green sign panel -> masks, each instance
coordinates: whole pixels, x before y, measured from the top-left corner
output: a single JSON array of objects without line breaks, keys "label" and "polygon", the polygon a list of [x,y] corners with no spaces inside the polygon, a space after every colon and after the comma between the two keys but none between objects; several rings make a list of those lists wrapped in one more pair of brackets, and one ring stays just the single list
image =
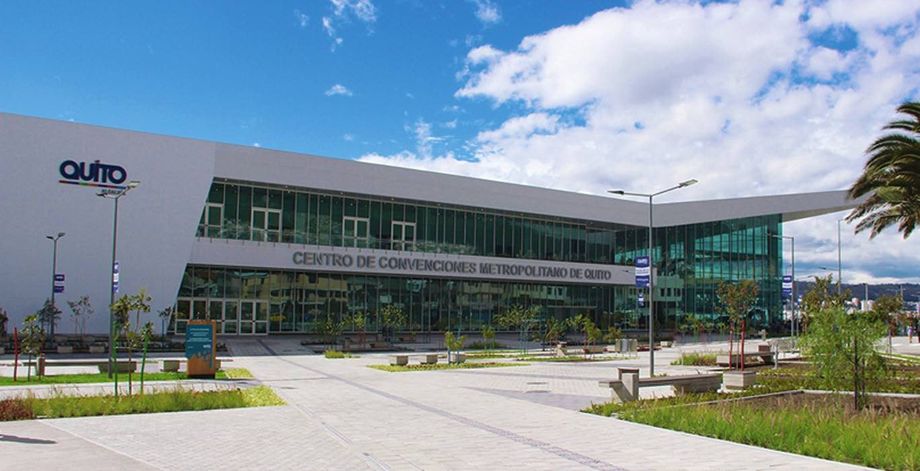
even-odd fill
[{"label": "green sign panel", "polygon": [[186,358],[199,358],[210,362],[213,349],[213,328],[211,324],[199,325],[189,324],[186,331],[185,348],[185,354]]}]

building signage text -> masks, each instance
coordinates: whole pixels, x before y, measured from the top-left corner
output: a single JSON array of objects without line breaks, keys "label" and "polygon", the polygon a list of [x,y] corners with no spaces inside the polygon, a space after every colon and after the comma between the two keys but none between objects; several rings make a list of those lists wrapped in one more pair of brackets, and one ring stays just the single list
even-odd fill
[{"label": "building signage text", "polygon": [[127,187],[123,185],[127,178],[127,173],[124,167],[111,164],[104,164],[97,160],[91,163],[83,162],[77,162],[73,160],[66,160],[60,164],[59,171],[61,178],[60,183],[116,189],[124,189]]},{"label": "building signage text", "polygon": [[542,279],[552,278],[561,281],[609,280],[613,277],[610,269],[577,268],[545,266],[523,262],[472,262],[466,261],[364,254],[341,254],[295,251],[292,255],[292,262],[296,265],[319,268],[365,269],[378,272],[382,271],[398,273],[413,272],[430,272],[436,274],[451,274],[459,276],[503,276]]}]

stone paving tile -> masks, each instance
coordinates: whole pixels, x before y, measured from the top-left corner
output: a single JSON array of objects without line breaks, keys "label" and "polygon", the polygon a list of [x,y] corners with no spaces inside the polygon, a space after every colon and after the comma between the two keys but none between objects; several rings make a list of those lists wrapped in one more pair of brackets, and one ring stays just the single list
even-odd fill
[{"label": "stone paving tile", "polygon": [[[846,465],[695,436],[578,412],[583,401],[605,402],[608,393],[597,386],[597,378],[613,373],[616,363],[644,367],[643,357],[611,363],[541,364],[503,369],[391,373],[366,368],[369,363],[386,363],[386,355],[364,355],[355,359],[329,360],[317,355],[301,353],[304,349],[292,339],[229,339],[228,346],[236,356],[234,366],[249,368],[259,380],[273,387],[290,405],[280,407],[36,421],[48,430],[36,429],[35,438],[54,434],[88,453],[108,453],[163,469],[301,469],[442,470],[495,469],[561,470],[578,469],[629,470],[661,469],[676,470],[774,469],[801,470],[858,469]],[[666,364],[680,352],[664,351],[655,358]],[[546,403],[528,399],[545,394]],[[67,466],[71,469],[97,469],[89,466]],[[661,371],[682,371],[659,365]],[[0,459],[5,451],[0,440]]]},{"label": "stone paving tile", "polygon": [[[263,357],[250,367],[260,377],[294,369],[328,375],[333,381],[312,382],[290,400],[296,402],[305,396],[316,403],[318,416],[331,423],[357,445],[393,447],[414,463],[430,463],[432,454],[447,458],[435,460],[437,466],[461,463],[473,465],[470,457],[474,456],[487,467],[501,464],[510,469],[578,469],[591,467],[605,469],[723,469],[727,463],[737,470],[764,467],[795,469],[847,469],[844,465],[668,431],[499,396],[477,390],[501,382],[504,389],[524,393],[533,374],[552,377],[543,388],[581,391],[590,390],[598,396],[595,367],[580,369],[577,365],[543,364],[487,371],[496,375],[475,375],[469,371],[441,372],[385,373],[365,368],[366,363],[385,363],[386,357],[370,355],[359,359],[333,361],[315,357],[282,357],[276,364]],[[426,445],[406,448],[399,444],[420,442]],[[345,409],[335,405],[336,399],[349,406]]]}]

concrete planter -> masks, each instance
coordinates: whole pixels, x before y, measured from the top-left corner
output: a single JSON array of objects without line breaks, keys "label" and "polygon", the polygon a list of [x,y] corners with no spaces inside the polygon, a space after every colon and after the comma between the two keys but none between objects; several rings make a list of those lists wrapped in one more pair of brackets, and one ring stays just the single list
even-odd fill
[{"label": "concrete planter", "polygon": [[163,360],[162,363],[161,370],[164,372],[179,372],[180,360]]},{"label": "concrete planter", "polygon": [[91,345],[89,348],[89,353],[104,353],[105,351],[105,347],[100,345]]},{"label": "concrete planter", "polygon": [[57,345],[57,353],[62,354],[68,354],[73,353],[73,348],[74,347],[70,346],[59,345],[58,347]]},{"label": "concrete planter", "polygon": [[605,346],[601,345],[593,345],[589,346],[582,346],[582,352],[585,354],[591,354],[604,353]]},{"label": "concrete planter", "polygon": [[453,353],[452,355],[451,362],[456,363],[464,363],[466,360],[466,354],[462,353]]},{"label": "concrete planter", "polygon": [[734,390],[741,390],[746,389],[756,384],[756,371],[739,371],[734,371],[723,372],[723,384],[725,389]]},{"label": "concrete planter", "polygon": [[[119,373],[123,373],[134,372],[137,370],[137,362],[133,361],[118,361],[115,366],[115,370]],[[98,368],[101,373],[109,374],[109,366],[107,362],[99,365]]]}]

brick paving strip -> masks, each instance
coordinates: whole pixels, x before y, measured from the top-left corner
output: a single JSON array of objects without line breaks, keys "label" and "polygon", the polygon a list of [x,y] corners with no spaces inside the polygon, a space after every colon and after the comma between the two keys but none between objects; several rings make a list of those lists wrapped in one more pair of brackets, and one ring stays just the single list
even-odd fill
[{"label": "brick paving strip", "polygon": [[340,381],[351,386],[412,407],[450,419],[465,425],[479,429],[530,447],[544,451],[593,469],[608,471],[625,471],[625,469],[585,455],[544,442],[523,436],[508,430],[486,424],[482,422],[455,414],[374,388],[338,376],[325,373],[295,362],[280,356],[262,340],[257,341],[270,353],[278,359],[298,368],[302,369]]}]

